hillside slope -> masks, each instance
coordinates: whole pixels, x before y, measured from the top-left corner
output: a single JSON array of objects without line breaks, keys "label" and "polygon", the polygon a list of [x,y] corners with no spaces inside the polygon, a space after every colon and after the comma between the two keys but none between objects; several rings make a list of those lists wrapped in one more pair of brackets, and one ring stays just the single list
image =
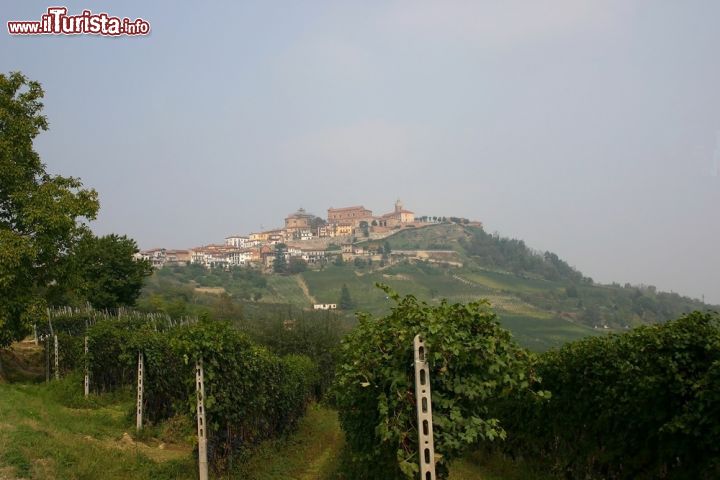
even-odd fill
[{"label": "hillside slope", "polygon": [[389,309],[390,302],[376,284],[386,283],[401,294],[412,294],[428,302],[438,302],[445,298],[453,302],[465,302],[488,299],[500,316],[501,322],[512,331],[520,342],[531,349],[541,351],[581,337],[672,319],[692,310],[711,308],[699,301],[647,287],[597,284],[552,253],[533,251],[521,241],[488,234],[479,227],[451,223],[403,230],[383,240],[384,248],[390,247],[393,263],[363,261],[341,265],[328,264],[293,276],[270,275],[244,269],[207,271],[197,266],[166,268],[155,273],[146,287],[142,302],[150,308],[164,309],[177,316],[193,306],[221,304],[223,311],[230,309],[233,302],[244,302],[246,313],[263,306],[288,305],[302,309],[310,308],[312,303],[339,303],[342,286],[347,285],[354,307],[345,314],[351,316],[355,309],[381,315]]}]

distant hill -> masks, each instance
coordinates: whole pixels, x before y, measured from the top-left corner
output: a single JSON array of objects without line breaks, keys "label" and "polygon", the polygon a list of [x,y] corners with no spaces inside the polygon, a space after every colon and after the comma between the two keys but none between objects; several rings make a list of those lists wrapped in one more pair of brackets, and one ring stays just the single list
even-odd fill
[{"label": "distant hill", "polygon": [[527,247],[523,241],[489,234],[479,227],[470,227],[454,224],[449,224],[425,229],[404,231],[388,239],[392,248],[424,248],[455,249],[467,262],[459,274],[501,292],[509,293],[541,309],[576,319],[589,326],[605,326],[619,328],[647,323],[666,321],[693,310],[719,307],[705,304],[698,300],[672,293],[660,292],[653,286],[635,286],[628,284],[597,284],[551,252],[538,252]]},{"label": "distant hill", "polygon": [[522,241],[488,234],[480,227],[450,223],[400,231],[384,240],[394,252],[412,255],[412,251],[422,250],[425,254],[438,250],[453,252],[455,262],[409,259],[382,266],[377,262],[367,265],[325,265],[321,270],[310,270],[291,276],[267,275],[245,269],[209,271],[197,266],[165,268],[155,273],[145,290],[142,301],[157,307],[183,309],[187,303],[192,304],[236,300],[246,303],[246,313],[259,307],[285,304],[307,309],[314,303],[339,303],[342,285],[348,286],[355,309],[379,314],[388,310],[390,303],[384,293],[375,287],[375,283],[386,283],[401,294],[411,293],[428,302],[438,302],[443,298],[453,301],[465,302],[487,298],[498,312],[504,325],[510,329],[521,343],[535,350],[543,350],[580,337],[672,319],[692,310],[711,308],[699,301],[672,293],[659,292],[653,287],[646,287],[597,284],[552,253],[533,251]]}]

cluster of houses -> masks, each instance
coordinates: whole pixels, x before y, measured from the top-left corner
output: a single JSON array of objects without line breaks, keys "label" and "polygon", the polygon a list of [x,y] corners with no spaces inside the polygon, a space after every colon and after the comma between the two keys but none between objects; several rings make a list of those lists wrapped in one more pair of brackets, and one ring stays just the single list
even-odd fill
[{"label": "cluster of houses", "polygon": [[185,250],[153,249],[140,252],[137,257],[148,260],[157,268],[167,265],[184,266],[190,264],[197,264],[207,267],[255,266],[271,267],[277,255],[276,245],[281,243],[287,246],[284,252],[286,259],[299,258],[310,264],[326,262],[328,258],[340,255],[347,257],[358,255],[378,255],[377,249],[353,245],[353,237],[378,240],[404,228],[415,227],[430,221],[425,217],[417,221],[414,213],[403,208],[403,204],[398,199],[392,212],[375,217],[372,211],[361,206],[327,209],[327,219],[320,218],[301,209],[285,217],[285,227],[242,235],[232,235],[225,238],[224,244],[212,244]]}]

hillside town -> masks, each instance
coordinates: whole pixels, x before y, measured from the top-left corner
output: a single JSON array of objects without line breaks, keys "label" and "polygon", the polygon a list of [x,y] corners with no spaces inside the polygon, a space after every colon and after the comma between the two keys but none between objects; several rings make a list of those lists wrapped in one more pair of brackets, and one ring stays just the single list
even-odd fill
[{"label": "hillside town", "polygon": [[[384,251],[383,239],[403,229],[422,227],[446,221],[445,217],[416,216],[413,212],[405,209],[401,200],[396,200],[393,211],[378,216],[362,205],[338,208],[328,208],[326,218],[321,218],[301,208],[285,217],[283,227],[246,234],[229,235],[222,244],[212,244],[186,249],[176,249],[156,248],[142,251],[136,256],[150,261],[155,268],[166,266],[182,266],[197,264],[208,268],[215,267],[250,266],[268,269],[272,267],[279,253],[284,255],[286,261],[301,261],[308,265],[318,265],[339,258],[348,262],[360,256],[372,260],[390,261],[389,252]],[[466,223],[481,224],[465,220]]]}]

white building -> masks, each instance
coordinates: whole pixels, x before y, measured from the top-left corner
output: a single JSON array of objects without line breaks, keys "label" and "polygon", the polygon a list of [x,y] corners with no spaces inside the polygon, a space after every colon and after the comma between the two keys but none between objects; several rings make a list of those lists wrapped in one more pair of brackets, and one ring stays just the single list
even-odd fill
[{"label": "white building", "polygon": [[192,250],[190,256],[191,263],[202,265],[207,268],[214,267],[220,267],[222,268],[234,266],[244,266],[250,264],[252,257],[252,249],[248,248],[240,248],[224,245],[207,245],[209,246],[199,247]]},{"label": "white building", "polygon": [[337,309],[337,304],[314,304],[313,307],[314,310],[333,310]]},{"label": "white building", "polygon": [[305,249],[304,247],[301,251],[301,258],[310,264],[319,262],[323,260],[326,256],[326,251],[321,249]]},{"label": "white building", "polygon": [[153,268],[161,268],[165,264],[166,258],[166,249],[162,248],[157,248],[139,252],[140,258],[144,260],[150,261]]},{"label": "white building", "polygon": [[249,247],[250,240],[248,236],[237,235],[233,235],[225,238],[225,245],[234,247],[239,248],[245,248]]}]

